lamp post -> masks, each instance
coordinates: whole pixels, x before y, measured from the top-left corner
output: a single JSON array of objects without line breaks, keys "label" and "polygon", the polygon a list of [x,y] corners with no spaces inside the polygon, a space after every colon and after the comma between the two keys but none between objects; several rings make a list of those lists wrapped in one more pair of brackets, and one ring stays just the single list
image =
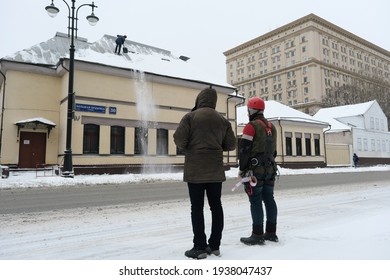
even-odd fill
[{"label": "lamp post", "polygon": [[[72,123],[74,115],[74,92],[73,88],[74,82],[74,57],[75,49],[74,42],[75,36],[77,39],[77,30],[78,12],[80,8],[84,6],[88,6],[92,7],[92,11],[91,15],[87,16],[86,18],[90,24],[94,26],[100,19],[94,15],[94,8],[97,8],[93,1],[92,4],[83,4],[78,7],[75,14],[75,0],[71,0],[72,4],[71,6],[64,0],[62,1],[67,5],[69,14],[68,15],[68,35],[71,39],[70,50],[69,71],[68,90],[67,122],[66,139],[66,147],[64,153],[64,160],[63,169],[61,173],[63,177],[68,177],[73,178],[74,176],[71,145],[72,139]],[[55,6],[52,0],[51,4],[45,8],[50,17],[55,17],[59,13],[59,9]]]}]

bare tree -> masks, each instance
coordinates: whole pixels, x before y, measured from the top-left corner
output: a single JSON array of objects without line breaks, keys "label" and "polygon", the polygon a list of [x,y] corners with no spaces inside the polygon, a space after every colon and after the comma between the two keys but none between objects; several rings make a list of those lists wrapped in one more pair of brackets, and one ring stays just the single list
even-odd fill
[{"label": "bare tree", "polygon": [[376,100],[381,107],[388,120],[389,128],[390,131],[390,83],[379,77],[374,76],[367,80],[357,79],[353,79],[347,84],[337,87],[333,87],[329,89],[323,97],[322,102],[326,107],[347,105],[361,103]]}]

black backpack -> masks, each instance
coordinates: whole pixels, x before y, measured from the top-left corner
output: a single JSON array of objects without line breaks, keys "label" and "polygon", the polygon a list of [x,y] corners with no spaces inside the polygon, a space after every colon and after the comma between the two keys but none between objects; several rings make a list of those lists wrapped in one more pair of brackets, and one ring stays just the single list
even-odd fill
[{"label": "black backpack", "polygon": [[253,158],[251,160],[253,168],[254,174],[262,180],[274,180],[277,173],[277,167],[274,156],[274,142],[273,144],[274,139],[272,133],[272,124],[268,120],[268,124],[265,124],[261,119],[257,119],[254,121],[261,124],[265,129],[266,135],[265,142],[264,153],[259,153]]}]

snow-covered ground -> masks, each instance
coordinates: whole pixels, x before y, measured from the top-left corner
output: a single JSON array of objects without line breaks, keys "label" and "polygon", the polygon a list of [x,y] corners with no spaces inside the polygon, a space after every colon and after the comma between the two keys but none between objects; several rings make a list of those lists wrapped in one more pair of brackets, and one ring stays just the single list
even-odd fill
[{"label": "snow-covered ground", "polygon": [[[247,246],[240,243],[239,238],[250,234],[251,222],[247,197],[243,192],[230,196],[223,196],[225,223],[220,257],[211,256],[205,260],[298,260],[390,260],[390,181],[381,183],[336,185],[320,188],[284,189],[276,186],[275,194],[279,209],[278,228],[279,243],[267,243],[263,246]],[[173,260],[185,260],[184,251],[191,248],[192,242],[189,202],[187,198],[177,201],[164,201],[105,207],[94,207],[36,213],[0,214],[0,260]],[[73,179],[56,177],[35,177],[35,173],[12,175],[0,181],[0,188],[55,186],[70,184],[94,184],[164,180],[181,180],[182,174],[78,176]],[[377,167],[312,169],[298,170],[280,169],[280,174],[284,176],[304,173],[390,171],[390,166],[375,166]],[[210,229],[210,217],[208,207],[205,207],[206,228],[208,233]],[[237,169],[227,172],[227,177],[236,177]]]},{"label": "snow-covered ground", "polygon": [[[11,172],[9,178],[0,180],[0,189],[19,188],[25,188],[59,186],[99,184],[107,184],[134,183],[164,181],[182,181],[183,173],[148,174],[134,174],[112,175],[80,175],[76,176],[72,179],[53,175],[52,170],[45,170],[47,171],[29,172]],[[365,172],[372,171],[390,171],[390,166],[384,165],[377,165],[379,166],[354,168],[352,167],[336,167],[324,168],[302,169],[287,169],[279,167],[278,168],[280,175],[316,174],[327,173]],[[238,173],[237,168],[233,168],[226,172],[226,178],[236,178]]]}]

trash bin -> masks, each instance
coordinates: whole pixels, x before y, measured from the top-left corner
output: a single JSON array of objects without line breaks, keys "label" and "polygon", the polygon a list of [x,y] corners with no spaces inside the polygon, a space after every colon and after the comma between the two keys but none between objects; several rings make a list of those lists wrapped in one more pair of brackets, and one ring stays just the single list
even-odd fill
[{"label": "trash bin", "polygon": [[9,176],[9,167],[7,166],[1,166],[1,178],[8,178]]}]

